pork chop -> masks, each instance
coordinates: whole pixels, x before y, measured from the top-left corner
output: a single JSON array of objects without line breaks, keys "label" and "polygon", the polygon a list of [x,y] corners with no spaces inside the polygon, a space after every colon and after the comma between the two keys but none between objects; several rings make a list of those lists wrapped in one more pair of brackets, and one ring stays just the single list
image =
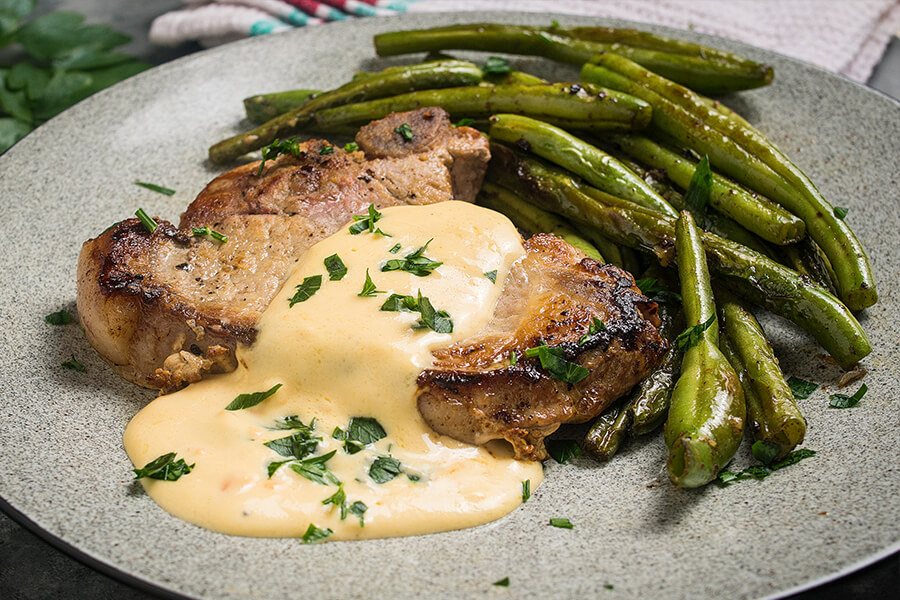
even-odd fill
[{"label": "pork chop", "polygon": [[[418,377],[418,407],[427,424],[437,432],[473,444],[483,444],[493,439],[505,439],[512,444],[517,458],[539,460],[547,457],[543,439],[564,423],[580,423],[592,419],[649,374],[669,347],[658,331],[657,305],[641,294],[630,274],[610,264],[603,265],[552,235],[537,234],[525,242],[526,255],[512,266],[493,317],[486,328],[475,336],[434,352],[434,365]],[[526,350],[543,345],[560,350],[561,358],[588,369],[587,376],[573,384],[554,378],[538,358],[527,358]]]},{"label": "pork chop", "polygon": [[[84,244],[79,258],[77,307],[88,340],[122,377],[144,386],[170,391],[202,378],[206,372],[223,372],[236,368],[234,350],[238,342],[250,344],[256,337],[256,322],[304,252],[374,204],[376,208],[406,204],[427,204],[449,200],[473,201],[489,160],[488,142],[475,129],[451,126],[447,112],[437,107],[390,115],[363,127],[357,136],[358,151],[348,152],[321,139],[300,144],[296,156],[286,155],[265,163],[260,175],[258,162],[241,166],[214,179],[181,216],[179,226],[157,219],[158,228],[150,234],[137,219],[124,220]],[[207,226],[229,238],[226,243],[193,235],[193,228]],[[411,134],[404,135],[402,125],[408,124]]]}]

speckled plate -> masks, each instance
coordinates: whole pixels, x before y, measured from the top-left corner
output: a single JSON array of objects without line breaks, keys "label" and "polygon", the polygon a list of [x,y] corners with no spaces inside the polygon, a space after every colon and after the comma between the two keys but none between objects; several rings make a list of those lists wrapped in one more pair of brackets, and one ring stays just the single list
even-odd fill
[{"label": "speckled plate", "polygon": [[[882,301],[860,317],[876,350],[863,361],[869,392],[856,409],[827,409],[827,395],[840,376],[809,336],[774,317],[765,321],[786,372],[827,386],[800,404],[810,426],[805,446],[819,454],[763,480],[693,491],[676,491],[661,475],[664,454],[659,435],[636,441],[606,466],[582,458],[569,465],[546,464],[546,481],[521,508],[497,522],[474,529],[419,537],[305,546],[295,539],[251,539],[223,536],[171,518],[134,484],[120,438],[128,419],[154,395],[120,380],[92,351],[77,326],[51,327],[42,317],[63,307],[74,311],[76,259],[82,242],[140,207],[173,221],[218,170],[204,161],[208,144],[236,131],[242,119],[241,99],[252,93],[300,87],[330,88],[346,80],[358,69],[385,65],[373,58],[371,36],[378,31],[478,20],[583,23],[585,18],[485,13],[369,19],[253,39],[194,55],[149,71],[83,102],[34,132],[1,158],[0,295],[2,373],[0,415],[0,494],[10,512],[26,519],[61,546],[109,572],[164,592],[194,597],[420,598],[545,597],[738,598],[780,596],[857,568],[900,547],[900,378],[898,309],[900,212],[897,161],[900,154],[900,105],[886,97],[808,65],[739,44],[683,32],[666,32],[734,50],[776,66],[776,82],[770,88],[737,94],[729,101],[799,163],[835,204],[850,207],[849,221],[869,250]],[[527,58],[520,63],[555,78],[570,77],[573,71]],[[134,186],[135,179],[159,183],[178,190],[171,198]],[[83,375],[59,367],[72,353],[88,367]],[[568,517],[575,526],[571,531],[546,526],[550,517]],[[745,447],[734,462],[739,468],[749,463]],[[490,585],[505,576],[511,580],[508,590]]]}]

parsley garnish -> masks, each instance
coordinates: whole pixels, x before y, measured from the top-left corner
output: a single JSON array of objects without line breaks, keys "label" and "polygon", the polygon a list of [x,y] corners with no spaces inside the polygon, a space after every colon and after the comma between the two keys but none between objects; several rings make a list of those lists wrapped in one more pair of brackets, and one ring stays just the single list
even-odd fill
[{"label": "parsley garnish", "polygon": [[679,350],[686,350],[697,345],[700,340],[701,334],[709,328],[712,324],[716,322],[716,316],[714,313],[706,322],[689,327],[679,334],[676,339],[676,343]]},{"label": "parsley garnish", "polygon": [[395,458],[387,456],[378,456],[369,468],[369,475],[376,483],[383,484],[393,479],[399,475],[401,471],[401,463]]},{"label": "parsley garnish", "polygon": [[453,325],[449,315],[446,311],[441,310],[439,311],[435,310],[429,299],[421,295],[421,291],[419,291],[417,301],[417,309],[421,316],[416,326],[427,327],[438,333],[452,333],[453,329]]},{"label": "parsley garnish", "polygon": [[842,409],[851,408],[857,405],[862,398],[866,393],[868,389],[866,384],[862,384],[858,390],[851,397],[843,394],[834,394],[830,396],[830,400],[829,407]]},{"label": "parsley garnish", "polygon": [[552,20],[551,24],[551,28],[555,28],[553,29],[560,27],[560,23],[556,20]]},{"label": "parsley garnish", "polygon": [[339,486],[337,491],[331,496],[322,501],[323,506],[324,505],[332,504],[339,507],[341,520],[345,520],[347,511],[346,495],[343,484],[342,482]]},{"label": "parsley garnish", "polygon": [[325,258],[323,262],[328,272],[330,281],[340,281],[347,273],[347,268],[338,254],[334,254]]},{"label": "parsley garnish", "polygon": [[220,233],[213,230],[207,226],[202,227],[192,227],[192,235],[198,237],[209,237],[221,243],[227,243],[228,237]]},{"label": "parsley garnish", "polygon": [[554,527],[568,529],[573,529],[574,525],[570,522],[568,518],[551,518],[548,524]]},{"label": "parsley garnish", "polygon": [[75,319],[69,312],[64,309],[49,314],[44,317],[45,322],[52,325],[64,325],[72,323]]},{"label": "parsley garnish", "polygon": [[402,247],[400,243],[396,243],[389,251],[390,253],[395,254],[399,251]]},{"label": "parsley garnish", "polygon": [[721,484],[726,485],[733,482],[751,478],[758,479],[762,479],[768,476],[773,472],[815,455],[816,451],[805,449],[799,449],[792,452],[785,458],[780,461],[772,463],[768,465],[755,465],[738,472],[727,471],[721,471],[716,480]]},{"label": "parsley garnish", "polygon": [[563,357],[565,353],[561,347],[551,347],[544,345],[528,349],[524,352],[527,358],[538,358],[542,367],[552,378],[572,384],[577,383],[585,378],[589,374],[589,370],[582,366],[564,359]]},{"label": "parsley garnish", "polygon": [[145,211],[140,207],[135,213],[135,214],[148,232],[152,234],[156,230],[158,226],[155,220],[149,217]]},{"label": "parsley garnish", "polygon": [[80,372],[85,372],[86,369],[84,365],[79,362],[72,354],[70,359],[60,364],[62,367]]},{"label": "parsley garnish", "polygon": [[409,141],[413,140],[414,136],[411,126],[407,123],[403,123],[398,127],[393,130],[401,136],[404,140]]},{"label": "parsley garnish", "polygon": [[392,259],[387,261],[381,268],[382,272],[401,270],[420,277],[426,276],[443,263],[439,261],[435,261],[423,255],[432,240],[431,238],[425,244],[406,256],[402,259]]},{"label": "parsley garnish", "polygon": [[604,322],[597,317],[593,317],[591,324],[589,325],[588,332],[579,339],[578,344],[580,346],[584,345],[590,338],[600,332],[605,330],[606,326]]},{"label": "parsley garnish", "polygon": [[781,450],[780,446],[775,443],[763,440],[757,440],[752,445],[751,450],[754,458],[763,464],[768,465],[772,463],[780,452]]},{"label": "parsley garnish", "polygon": [[234,400],[225,407],[225,410],[232,411],[246,409],[257,405],[274,394],[283,384],[279,383],[265,391],[243,394],[238,395]]},{"label": "parsley garnish", "polygon": [[355,454],[361,450],[366,446],[386,437],[386,432],[376,419],[367,417],[352,417],[346,432],[337,427],[333,434],[333,438],[344,440],[344,450],[349,454]]},{"label": "parsley garnish", "polygon": [[190,473],[196,464],[187,465],[184,459],[175,460],[176,454],[174,451],[163,455],[148,463],[142,469],[132,469],[135,474],[135,479],[148,478],[166,481],[176,481],[183,475]]},{"label": "parsley garnish", "polygon": [[510,354],[509,363],[511,365],[516,365],[517,363],[517,354],[515,350],[511,350]]},{"label": "parsley garnish", "polygon": [[279,430],[300,430],[308,432],[312,432],[315,428],[316,418],[312,419],[309,425],[304,424],[297,415],[292,415],[276,420],[274,429]]},{"label": "parsley garnish", "polygon": [[355,142],[350,142],[346,144],[345,144],[343,148],[346,153],[354,152],[359,150],[359,145]]},{"label": "parsley garnish", "polygon": [[305,544],[311,544],[319,542],[331,536],[333,533],[332,529],[326,528],[322,529],[311,523],[302,537],[302,542]]},{"label": "parsley garnish", "polygon": [[484,276],[493,283],[496,284],[496,280],[498,271],[496,269],[494,270],[488,271],[483,273]]},{"label": "parsley garnish", "polygon": [[262,159],[259,166],[256,176],[258,177],[262,175],[264,166],[266,161],[274,159],[280,155],[285,154],[290,154],[295,157],[299,157],[299,141],[296,139],[277,140],[261,149],[261,155]]},{"label": "parsley garnish", "polygon": [[159,185],[147,182],[135,181],[134,183],[137,185],[158,193],[166,195],[171,196],[175,194],[175,190]]},{"label": "parsley garnish", "polygon": [[792,376],[787,381],[787,383],[790,388],[795,399],[802,400],[806,399],[818,388],[818,384],[814,383]]},{"label": "parsley garnish", "polygon": [[382,213],[375,209],[374,204],[370,204],[366,215],[354,215],[353,218],[354,223],[350,226],[349,230],[351,234],[355,235],[367,230],[372,233],[378,233],[387,237],[391,237],[375,227],[375,223],[382,217]]},{"label": "parsley garnish", "polygon": [[357,295],[363,297],[372,297],[376,294],[386,292],[378,290],[377,289],[370,276],[368,268],[366,271],[366,279],[362,291]]},{"label": "parsley garnish", "polygon": [[494,586],[507,587],[509,586],[509,579],[508,577],[504,577],[504,578],[493,583]]},{"label": "parsley garnish", "polygon": [[490,56],[487,60],[482,70],[485,74],[504,74],[508,73],[512,70],[508,60],[504,58],[495,56]]},{"label": "parsley garnish", "polygon": [[325,485],[339,485],[341,483],[333,473],[327,469],[326,464],[336,453],[336,449],[324,455],[304,459],[297,462],[291,461],[290,468],[302,476],[312,481]]},{"label": "parsley garnish", "polygon": [[701,224],[705,222],[710,198],[710,192],[712,184],[712,174],[710,169],[708,156],[704,155],[698,164],[696,168],[684,197],[684,201]]},{"label": "parsley garnish", "polygon": [[416,298],[409,295],[391,294],[379,309],[383,311],[396,312],[402,311],[407,312],[416,311],[418,307],[418,302]]},{"label": "parsley garnish", "polygon": [[613,590],[614,588],[615,587],[611,584],[605,584],[604,583],[603,588],[609,590]]},{"label": "parsley garnish", "polygon": [[304,278],[303,282],[296,286],[296,290],[294,296],[289,299],[289,307],[293,307],[295,304],[303,302],[307,300],[315,294],[321,287],[322,279],[322,275],[315,275]]},{"label": "parsley garnish", "polygon": [[658,302],[676,302],[680,303],[682,300],[681,295],[666,288],[659,283],[657,279],[653,278],[641,278],[636,281],[637,286],[646,297]]},{"label": "parsley garnish", "polygon": [[843,220],[849,212],[849,208],[834,206],[833,209],[833,213],[838,219]]},{"label": "parsley garnish", "polygon": [[459,127],[470,126],[474,123],[474,119],[472,118],[461,118],[455,125],[455,127]]},{"label": "parsley garnish", "polygon": [[320,155],[324,155],[333,154],[335,150],[333,146],[329,145],[325,145],[327,146],[322,147],[319,152]]},{"label": "parsley garnish", "polygon": [[350,513],[358,517],[360,521],[360,527],[364,527],[364,515],[367,510],[367,506],[364,502],[360,501],[356,501],[350,505],[349,510]]},{"label": "parsley garnish", "polygon": [[549,454],[558,464],[565,464],[581,455],[582,451],[577,441],[572,439],[562,440],[551,439],[553,440],[547,440],[546,446]]},{"label": "parsley garnish", "polygon": [[529,500],[531,496],[530,484],[530,480],[526,480],[522,482],[522,501],[525,502]]},{"label": "parsley garnish", "polygon": [[265,442],[264,445],[284,457],[290,459],[302,460],[314,452],[322,439],[321,437],[312,435],[312,429],[304,428],[289,436]]}]

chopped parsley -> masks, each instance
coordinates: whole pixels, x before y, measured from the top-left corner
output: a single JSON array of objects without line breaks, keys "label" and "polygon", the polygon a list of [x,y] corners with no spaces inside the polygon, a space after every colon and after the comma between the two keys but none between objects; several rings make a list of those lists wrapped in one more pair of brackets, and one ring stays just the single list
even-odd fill
[{"label": "chopped parsley", "polygon": [[60,364],[62,367],[68,369],[84,373],[86,370],[85,366],[78,361],[72,354],[70,359]]},{"label": "chopped parsley", "polygon": [[395,133],[401,136],[404,140],[409,141],[414,140],[414,135],[411,126],[407,123],[402,123],[400,126],[394,129]]},{"label": "chopped parsley", "polygon": [[396,243],[389,251],[390,253],[395,254],[403,247],[400,243]]},{"label": "chopped parsley", "polygon": [[336,454],[336,449],[326,454],[303,459],[299,461],[290,461],[289,467],[298,474],[310,480],[323,485],[340,485],[340,481],[331,471],[327,469],[326,463]]},{"label": "chopped parsley", "polygon": [[392,480],[400,474],[402,470],[400,461],[390,456],[378,456],[370,466],[368,474],[376,483],[383,484]]},{"label": "chopped parsley", "polygon": [[304,302],[310,298],[321,288],[322,280],[322,275],[307,276],[301,284],[297,285],[295,293],[292,297],[288,299],[290,308],[291,307],[298,303]]},{"label": "chopped parsley", "polygon": [[201,227],[192,227],[192,235],[196,237],[208,237],[221,243],[227,243],[228,237],[221,233],[215,231],[207,226]]},{"label": "chopped parsley", "polygon": [[570,522],[568,518],[551,518],[548,524],[554,527],[566,529],[573,529],[574,525]]},{"label": "chopped parsley", "polygon": [[452,333],[453,329],[453,325],[449,315],[446,311],[440,310],[435,310],[429,299],[421,295],[421,291],[419,291],[417,301],[417,309],[421,316],[416,326],[429,328],[438,333]]},{"label": "chopped parsley", "polygon": [[265,446],[276,452],[283,457],[290,459],[302,460],[314,452],[322,438],[318,436],[313,436],[311,430],[301,430],[289,436],[269,441],[264,443]]},{"label": "chopped parsley", "polygon": [[710,169],[708,156],[705,154],[698,164],[696,168],[684,197],[684,201],[694,215],[702,225],[705,221],[710,200],[710,193],[712,185],[712,173]]},{"label": "chopped parsley", "polygon": [[676,344],[679,350],[686,350],[695,346],[699,343],[702,333],[712,326],[716,321],[716,316],[714,313],[706,322],[689,327],[679,334],[676,339]]},{"label": "chopped parsley", "polygon": [[323,261],[329,275],[329,280],[338,281],[342,279],[347,273],[347,268],[338,254],[334,254],[327,257]]},{"label": "chopped parsley", "polygon": [[763,440],[757,440],[752,445],[751,450],[754,458],[763,464],[768,465],[772,463],[780,452],[781,450],[780,446],[775,443]]},{"label": "chopped parsley", "polygon": [[277,420],[276,420],[274,429],[279,430],[301,430],[311,432],[315,429],[316,418],[312,419],[309,425],[304,424],[296,414],[291,416],[283,417]]},{"label": "chopped parsley", "polygon": [[373,282],[367,268],[366,273],[366,279],[362,290],[357,296],[364,297],[372,297],[376,294],[381,293],[386,293],[383,291],[377,290],[376,286]]},{"label": "chopped parsley", "polygon": [[383,304],[380,309],[381,311],[396,312],[409,312],[416,311],[418,307],[418,302],[416,298],[409,295],[391,294]]},{"label": "chopped parsley", "polygon": [[547,440],[547,447],[548,453],[558,464],[565,464],[581,455],[582,451],[577,441],[573,439],[560,440],[556,439]]},{"label": "chopped parsley", "polygon": [[326,155],[333,154],[335,150],[334,146],[328,145],[326,145],[319,150],[319,154],[322,155]]},{"label": "chopped parsley", "polygon": [[590,338],[600,332],[605,330],[606,326],[604,322],[597,317],[593,317],[591,324],[589,325],[588,332],[579,339],[578,345],[581,346],[588,342]]},{"label": "chopped parsley", "polygon": [[354,501],[349,507],[349,512],[360,519],[360,527],[364,527],[364,515],[367,510],[367,506],[364,502],[360,501]]},{"label": "chopped parsley", "polygon": [[574,384],[584,379],[589,374],[589,370],[582,366],[567,360],[563,358],[565,351],[560,347],[551,347],[546,345],[542,345],[537,347],[527,349],[525,352],[526,358],[538,358],[543,369],[553,378],[567,383]]},{"label": "chopped parsley", "polygon": [[495,56],[490,56],[487,60],[482,70],[485,74],[504,74],[508,73],[512,70],[508,60],[504,58]]},{"label": "chopped parsley", "polygon": [[302,537],[302,542],[305,544],[313,544],[326,539],[332,535],[333,531],[328,528],[318,528],[315,524],[311,523]]},{"label": "chopped parsley", "polygon": [[838,219],[843,220],[849,212],[849,208],[836,206],[833,209],[833,213]]},{"label": "chopped parsley", "polygon": [[509,579],[508,577],[504,577],[504,578],[493,583],[494,586],[507,587],[509,586]]},{"label": "chopped parsley", "polygon": [[389,237],[389,236],[379,229],[375,227],[375,223],[382,218],[382,214],[374,208],[374,204],[370,204],[365,215],[354,215],[353,218],[354,223],[350,226],[349,230],[351,234],[356,235],[367,230],[372,233],[377,233]]},{"label": "chopped parsley", "polygon": [[359,145],[355,142],[350,142],[346,144],[345,144],[343,148],[346,153],[354,152],[359,150]]},{"label": "chopped parsley", "polygon": [[779,461],[770,463],[769,465],[757,465],[751,466],[738,472],[734,472],[726,470],[720,472],[717,478],[718,483],[725,485],[745,479],[762,479],[768,476],[775,471],[815,455],[816,451],[805,449],[799,449],[792,452],[785,458]]},{"label": "chopped parsley", "polygon": [[292,139],[280,140],[276,139],[275,141],[261,149],[261,159],[256,175],[258,177],[262,175],[265,163],[269,160],[273,160],[280,155],[285,154],[290,154],[295,157],[299,156],[300,151],[299,146],[299,141],[293,137]]},{"label": "chopped parsley", "polygon": [[423,255],[432,240],[431,238],[425,244],[406,256],[402,259],[393,259],[389,260],[382,266],[381,271],[386,272],[399,270],[407,272],[420,277],[426,276],[443,263],[439,261],[435,261]]},{"label": "chopped parsley", "polygon": [[636,281],[637,286],[646,297],[658,302],[665,302],[680,303],[682,299],[680,294],[672,291],[660,284],[656,278],[641,278]]},{"label": "chopped parsley", "polygon": [[171,196],[175,194],[175,190],[159,185],[147,182],[135,181],[134,183],[137,185],[158,193],[163,194],[167,196]]},{"label": "chopped parsley", "polygon": [[495,270],[488,271],[483,273],[484,276],[493,283],[496,284],[496,281],[498,272],[495,268]]},{"label": "chopped parsley", "polygon": [[510,354],[509,363],[511,365],[516,365],[517,363],[517,354],[515,350],[511,350]]},{"label": "chopped parsley", "polygon": [[275,394],[282,384],[278,383],[266,391],[243,394],[238,395],[234,400],[225,407],[225,410],[232,411],[245,409],[255,406]]},{"label": "chopped parsley", "polygon": [[531,496],[530,480],[526,480],[522,482],[522,501],[525,502],[529,500]]},{"label": "chopped parsley", "polygon": [[786,381],[795,399],[802,400],[806,399],[818,388],[818,384],[811,382],[792,376]]},{"label": "chopped parsley", "polygon": [[347,511],[346,495],[344,488],[343,483],[340,483],[338,489],[334,494],[322,501],[322,504],[326,506],[330,504],[337,506],[340,510],[340,516],[341,520],[345,520]]},{"label": "chopped parsley", "polygon": [[829,407],[841,409],[851,408],[857,405],[862,398],[866,393],[868,389],[866,384],[862,384],[858,390],[851,397],[844,394],[834,394],[830,396],[830,400]]},{"label": "chopped parsley", "polygon": [[176,481],[183,475],[190,473],[194,468],[196,463],[189,465],[182,459],[175,460],[176,454],[174,451],[160,456],[143,467],[139,469],[132,469],[135,474],[135,479],[147,478],[165,481]]},{"label": "chopped parsley", "polygon": [[64,309],[44,316],[44,321],[49,324],[59,326],[69,324],[75,321],[74,317],[69,312]]},{"label": "chopped parsley", "polygon": [[340,440],[344,440],[344,450],[349,454],[354,454],[362,450],[366,445],[374,443],[387,436],[384,429],[376,419],[368,417],[352,417],[346,432],[339,428],[335,428],[332,437]]},{"label": "chopped parsley", "polygon": [[148,232],[152,234],[156,230],[158,226],[155,220],[149,217],[145,211],[140,207],[135,213],[135,214]]}]

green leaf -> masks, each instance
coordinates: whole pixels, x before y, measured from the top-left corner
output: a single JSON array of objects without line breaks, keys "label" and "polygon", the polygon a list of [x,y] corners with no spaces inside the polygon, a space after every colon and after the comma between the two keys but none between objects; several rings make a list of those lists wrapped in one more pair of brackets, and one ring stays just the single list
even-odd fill
[{"label": "green leaf", "polygon": [[89,73],[93,80],[90,90],[91,94],[95,93],[112,85],[148,69],[152,66],[141,61],[131,61],[106,68],[91,70]]},{"label": "green leaf", "polygon": [[816,455],[815,451],[808,449],[801,448],[792,452],[785,458],[771,465],[770,468],[774,471],[796,463],[802,460]]},{"label": "green leaf", "polygon": [[48,82],[41,97],[35,100],[33,108],[35,118],[42,121],[49,119],[92,94],[94,81],[91,75],[81,72],[60,72],[54,74]]},{"label": "green leaf", "polygon": [[372,297],[376,294],[381,293],[386,293],[377,289],[370,276],[368,268],[366,271],[366,279],[362,290],[357,296],[364,297]]},{"label": "green leaf", "polygon": [[191,472],[197,463],[187,465],[184,459],[175,460],[176,453],[172,452],[163,455],[146,464],[143,468],[132,470],[135,474],[135,479],[148,478],[166,481],[176,481],[182,476]]},{"label": "green leaf", "polygon": [[574,525],[570,522],[568,518],[551,518],[548,524],[554,527],[568,529],[573,529]]},{"label": "green leaf", "polygon": [[395,259],[389,260],[382,266],[381,271],[386,272],[400,270],[422,277],[429,275],[435,269],[444,263],[433,260],[423,255],[431,241],[430,239],[427,243],[406,256],[402,259]]},{"label": "green leaf", "polygon": [[818,388],[818,384],[811,382],[792,376],[786,381],[795,399],[802,400],[806,399]]},{"label": "green leaf", "polygon": [[21,19],[29,15],[34,9],[37,0],[0,0],[0,13],[6,14]]},{"label": "green leaf", "polygon": [[92,46],[102,49],[108,49],[122,45],[132,40],[129,36],[116,32],[106,25],[83,25],[84,16],[69,12],[53,12],[27,23],[20,28],[16,38],[29,54],[40,60],[50,60],[80,46]]},{"label": "green leaf", "polygon": [[52,72],[50,69],[38,67],[28,61],[21,61],[10,67],[7,78],[7,84],[10,89],[18,90],[24,89],[29,100],[33,101],[43,95],[47,85],[51,78]]},{"label": "green leaf", "polygon": [[264,443],[264,445],[284,457],[302,460],[314,452],[322,438],[317,436],[313,436],[306,432],[298,432],[289,436],[277,439]]},{"label": "green leaf", "polygon": [[350,152],[354,152],[359,150],[359,145],[355,142],[350,142],[346,144],[345,144],[343,148],[345,152],[350,153]]},{"label": "green leaf", "polygon": [[267,467],[268,476],[269,480],[279,468],[283,465],[292,462],[292,460],[286,460],[280,461],[270,462]]},{"label": "green leaf", "polygon": [[656,278],[641,278],[636,281],[637,286],[645,296],[657,302],[676,303],[680,303],[682,299],[680,294],[672,291],[660,284]]},{"label": "green leaf", "polygon": [[64,51],[54,58],[51,63],[54,68],[60,70],[90,70],[110,67],[134,60],[131,56],[119,52],[111,51],[95,46],[81,46]]},{"label": "green leaf", "polygon": [[400,243],[396,243],[389,251],[390,253],[395,254],[399,251],[402,247]]},{"label": "green leaf", "polygon": [[507,587],[509,586],[509,579],[508,577],[504,577],[504,578],[500,580],[493,583],[494,586]]},{"label": "green leaf", "polygon": [[265,163],[269,160],[272,160],[283,154],[290,154],[295,157],[299,156],[299,140],[295,138],[283,140],[277,139],[269,145],[265,146],[261,149],[261,159],[256,175],[258,177],[262,175]]},{"label": "green leaf", "polygon": [[349,230],[351,234],[356,235],[367,230],[373,233],[376,233],[375,223],[382,217],[382,213],[381,213],[375,209],[374,204],[369,204],[366,215],[354,215],[353,218],[354,223],[350,226]]},{"label": "green leaf", "polygon": [[75,318],[67,311],[65,309],[49,314],[44,317],[45,322],[52,325],[64,325],[69,324],[75,321]]},{"label": "green leaf", "polygon": [[830,396],[830,400],[829,407],[841,409],[851,408],[857,405],[862,398],[866,393],[868,389],[866,384],[862,384],[858,390],[851,397],[843,394],[834,394]]},{"label": "green leaf", "polygon": [[302,537],[302,542],[305,544],[313,544],[321,541],[329,537],[334,533],[330,528],[319,528],[311,523]]},{"label": "green leaf", "polygon": [[297,285],[295,293],[289,300],[289,307],[292,307],[298,303],[304,302],[310,298],[321,288],[322,280],[322,275],[307,276],[301,284]]},{"label": "green leaf", "polygon": [[[135,181],[134,183],[137,185],[158,193],[169,196],[175,195],[175,190],[159,185],[147,182]],[[198,228],[194,228],[195,230]],[[196,233],[193,235],[197,235]]]},{"label": "green leaf", "polygon": [[291,415],[276,420],[274,429],[279,430],[299,430],[311,434],[315,429],[316,418],[312,419],[309,425],[304,424],[297,415]]},{"label": "green leaf", "polygon": [[234,400],[225,407],[225,410],[232,411],[246,409],[257,405],[274,394],[283,385],[279,383],[265,391],[243,394],[238,395]]},{"label": "green leaf", "polygon": [[60,364],[62,367],[70,370],[74,370],[82,373],[86,371],[86,367],[82,364],[72,355],[70,359]]},{"label": "green leaf", "polygon": [[753,443],[751,450],[754,457],[755,458],[764,465],[770,465],[780,453],[781,449],[779,445],[775,443],[763,440],[758,440]]},{"label": "green leaf", "polygon": [[337,450],[334,450],[324,455],[309,458],[290,464],[290,468],[302,476],[312,481],[325,485],[339,485],[341,483],[333,473],[327,469],[326,464],[335,454]]},{"label": "green leaf", "polygon": [[397,312],[401,311],[406,312],[417,311],[418,307],[418,302],[415,297],[407,295],[391,294],[383,304],[379,310],[384,311]]},{"label": "green leaf", "polygon": [[804,459],[816,455],[815,451],[807,449],[799,449],[792,452],[785,458],[780,461],[771,463],[768,465],[755,465],[738,472],[734,472],[726,470],[720,472],[717,478],[717,482],[722,485],[727,485],[734,482],[746,479],[764,479],[774,472],[785,467],[796,463]]},{"label": "green leaf", "polygon": [[356,501],[350,505],[349,510],[350,513],[358,517],[360,521],[360,527],[364,527],[364,515],[367,510],[367,506],[364,502],[360,501]]},{"label": "green leaf", "polygon": [[833,213],[839,220],[844,220],[849,211],[849,208],[836,206],[833,209]]},{"label": "green leaf", "polygon": [[589,374],[589,370],[582,366],[564,359],[563,357],[565,353],[563,349],[559,347],[551,347],[544,345],[527,349],[525,353],[526,357],[531,358],[538,358],[543,369],[553,378],[562,381],[572,384],[578,383],[585,378]]},{"label": "green leaf", "polygon": [[581,455],[582,451],[577,441],[573,439],[560,440],[556,439],[546,441],[548,453],[558,464],[565,464]]},{"label": "green leaf", "polygon": [[529,500],[531,496],[530,484],[530,480],[526,480],[522,482],[522,501],[525,502]]},{"label": "green leaf", "polygon": [[325,258],[323,262],[328,272],[330,281],[340,281],[347,273],[347,268],[338,254],[334,254]]},{"label": "green leaf", "polygon": [[485,277],[493,283],[496,284],[496,280],[498,272],[495,268],[495,270],[488,271],[483,273]]},{"label": "green leaf", "polygon": [[707,213],[710,200],[710,194],[712,183],[712,173],[710,169],[708,156],[704,155],[698,164],[696,168],[684,197],[684,201],[691,211],[701,224],[705,222],[705,218]]},{"label": "green leaf", "polygon": [[320,155],[326,155],[333,154],[335,149],[334,150],[334,146],[328,145],[326,145],[321,148],[319,152]]},{"label": "green leaf", "polygon": [[341,520],[345,519],[347,510],[346,503],[346,492],[345,494],[343,483],[341,483],[336,492],[321,502],[324,505],[332,504],[340,508],[341,514]]},{"label": "green leaf", "polygon": [[680,333],[676,339],[676,344],[679,350],[686,350],[695,346],[699,343],[702,333],[708,329],[712,324],[716,322],[716,316],[714,313],[706,322],[689,327]]},{"label": "green leaf", "polygon": [[591,324],[589,325],[588,332],[579,339],[578,345],[581,346],[588,342],[593,336],[605,330],[606,326],[604,322],[597,317],[593,317]]},{"label": "green leaf", "polygon": [[448,314],[444,311],[436,311],[428,298],[421,295],[419,290],[417,300],[418,310],[421,316],[420,323],[438,333],[452,333],[453,329],[453,324]]},{"label": "green leaf", "polygon": [[408,123],[402,123],[401,125],[394,129],[394,132],[401,136],[404,140],[409,141],[414,140],[414,134],[411,127]]},{"label": "green leaf", "polygon": [[482,70],[485,74],[504,74],[508,73],[512,70],[509,61],[505,58],[494,56],[490,56],[487,60]]},{"label": "green leaf", "polygon": [[399,460],[388,456],[378,456],[369,468],[369,475],[376,483],[383,484],[393,479],[399,475],[401,471],[401,464]]},{"label": "green leaf", "polygon": [[8,70],[0,70],[0,108],[14,118],[24,122],[33,123],[33,117],[25,90],[13,90],[9,89],[8,80]]},{"label": "green leaf", "polygon": [[347,432],[347,439],[357,441],[365,445],[371,444],[386,437],[386,433],[384,429],[376,419],[367,417],[351,417]]},{"label": "green leaf", "polygon": [[196,237],[208,237],[221,243],[228,243],[228,237],[221,233],[211,229],[208,225],[201,227],[192,227],[192,235]]}]

